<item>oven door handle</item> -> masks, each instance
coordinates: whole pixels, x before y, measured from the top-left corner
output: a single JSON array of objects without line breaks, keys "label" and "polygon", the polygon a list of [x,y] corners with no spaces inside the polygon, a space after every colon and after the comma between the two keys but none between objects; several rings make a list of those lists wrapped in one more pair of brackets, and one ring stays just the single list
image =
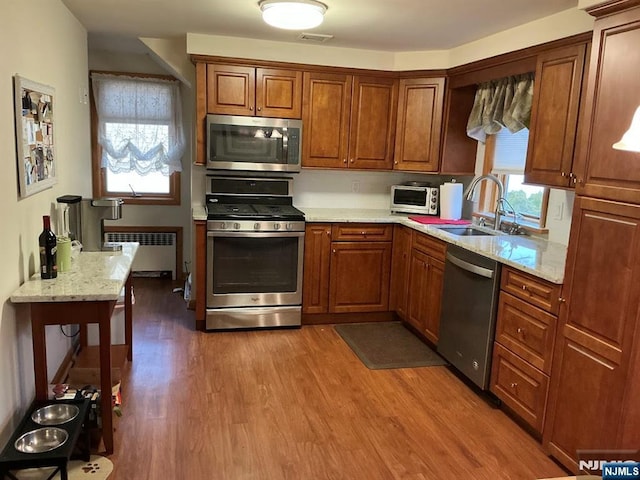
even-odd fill
[{"label": "oven door handle", "polygon": [[230,232],[208,231],[207,233],[207,237],[222,238],[300,238],[305,236],[305,232],[236,232],[228,231]]}]

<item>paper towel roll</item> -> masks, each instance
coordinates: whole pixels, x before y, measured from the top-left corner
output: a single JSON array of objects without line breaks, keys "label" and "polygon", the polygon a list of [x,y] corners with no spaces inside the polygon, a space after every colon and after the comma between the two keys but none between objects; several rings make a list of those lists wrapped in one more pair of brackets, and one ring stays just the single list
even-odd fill
[{"label": "paper towel roll", "polygon": [[461,183],[447,182],[440,186],[440,219],[459,220],[462,214],[463,186]]}]

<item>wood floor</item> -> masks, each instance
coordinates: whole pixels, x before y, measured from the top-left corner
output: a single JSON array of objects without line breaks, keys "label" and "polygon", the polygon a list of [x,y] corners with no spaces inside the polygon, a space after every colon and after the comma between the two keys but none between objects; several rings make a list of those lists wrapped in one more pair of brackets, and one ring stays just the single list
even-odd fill
[{"label": "wood floor", "polygon": [[539,445],[502,412],[489,406],[445,367],[369,371],[329,325],[287,330],[212,333],[194,332],[193,313],[186,310],[180,294],[171,293],[171,285],[163,280],[135,279],[136,303],[134,307],[134,361],[124,378],[124,416],[116,421],[115,453],[110,457],[116,467],[109,480],[292,479],[439,479],[528,479],[565,476],[565,472],[543,453]]}]

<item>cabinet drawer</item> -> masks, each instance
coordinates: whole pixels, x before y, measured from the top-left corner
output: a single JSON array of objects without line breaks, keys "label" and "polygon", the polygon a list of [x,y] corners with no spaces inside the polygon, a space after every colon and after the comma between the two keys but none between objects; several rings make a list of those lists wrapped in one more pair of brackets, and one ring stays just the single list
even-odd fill
[{"label": "cabinet drawer", "polygon": [[510,293],[513,295],[556,315],[558,314],[561,290],[561,285],[554,284],[520,271],[505,267],[502,272],[501,283],[501,289]]},{"label": "cabinet drawer", "polygon": [[545,412],[549,377],[500,345],[495,342],[494,349],[491,382],[491,391],[526,422],[538,432],[542,430]]},{"label": "cabinet drawer", "polygon": [[505,292],[500,293],[495,340],[546,374],[550,373],[557,318],[552,315],[517,298]]},{"label": "cabinet drawer", "polygon": [[446,243],[433,237],[414,231],[413,234],[413,238],[412,247],[436,259],[443,261],[445,260],[446,248]]},{"label": "cabinet drawer", "polygon": [[332,224],[332,241],[391,241],[393,237],[393,226],[385,224],[370,224],[348,223]]}]

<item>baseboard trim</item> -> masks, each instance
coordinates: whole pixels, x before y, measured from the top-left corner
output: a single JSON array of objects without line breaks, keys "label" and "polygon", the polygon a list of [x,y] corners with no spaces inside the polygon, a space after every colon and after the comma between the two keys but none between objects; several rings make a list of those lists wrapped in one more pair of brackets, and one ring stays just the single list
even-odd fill
[{"label": "baseboard trim", "polygon": [[312,325],[330,324],[353,323],[378,322],[392,321],[396,320],[395,312],[389,311],[385,312],[355,313],[342,313],[302,314],[302,325]]}]

